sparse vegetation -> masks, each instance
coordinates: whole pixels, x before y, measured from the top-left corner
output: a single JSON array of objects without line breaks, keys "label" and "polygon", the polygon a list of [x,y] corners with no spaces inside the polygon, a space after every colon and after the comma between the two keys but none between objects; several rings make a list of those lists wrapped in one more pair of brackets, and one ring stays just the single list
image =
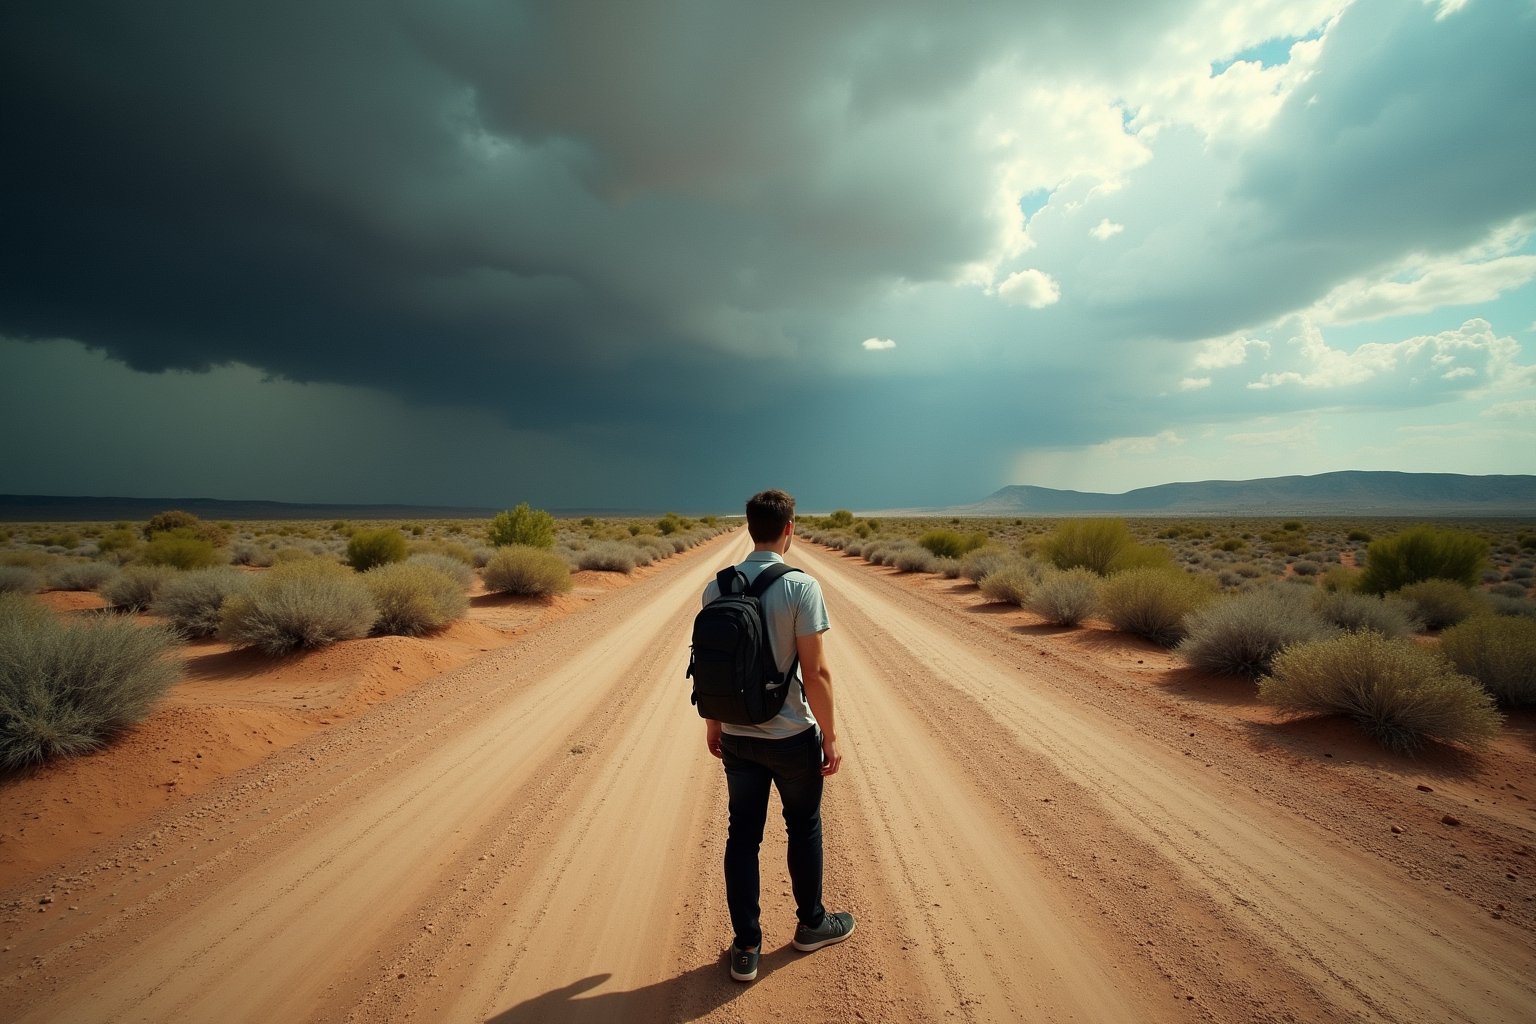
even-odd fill
[{"label": "sparse vegetation", "polygon": [[1023,606],[1036,583],[1043,573],[1038,564],[1015,559],[983,577],[978,585],[982,593],[988,600]]},{"label": "sparse vegetation", "polygon": [[1379,539],[1370,543],[1360,587],[1364,592],[1378,594],[1395,591],[1412,584],[1431,579],[1450,580],[1469,588],[1475,585],[1488,557],[1489,545],[1486,539],[1476,534],[1424,525],[1411,528],[1394,536]]},{"label": "sparse vegetation", "polygon": [[1512,707],[1536,707],[1536,619],[1485,615],[1473,618],[1447,629],[1440,638],[1440,650],[1461,673],[1476,679],[1498,700]]},{"label": "sparse vegetation", "polygon": [[378,615],[368,588],[354,571],[328,560],[310,559],[277,565],[252,584],[250,591],[227,599],[221,617],[221,635],[235,646],[255,648],[275,656],[301,648],[313,648],[367,635]]},{"label": "sparse vegetation", "polygon": [[39,591],[42,585],[42,576],[35,570],[26,566],[10,565],[0,565],[0,594],[33,594]]},{"label": "sparse vegetation", "polygon": [[1415,632],[1417,627],[1412,611],[1412,606],[1397,597],[1385,597],[1342,591],[1319,591],[1314,599],[1314,609],[1324,620],[1344,630],[1353,631],[1369,630],[1389,637],[1403,637]]},{"label": "sparse vegetation", "polygon": [[963,534],[953,530],[941,529],[926,532],[918,540],[919,545],[937,557],[952,558],[958,559],[975,550],[982,548],[987,542],[987,534],[979,532]]},{"label": "sparse vegetation", "polygon": [[152,604],[162,586],[179,573],[177,569],[156,565],[130,565],[102,586],[98,592],[111,606],[127,611],[138,611],[146,609]]},{"label": "sparse vegetation", "polygon": [[54,566],[48,576],[47,584],[49,589],[65,591],[94,591],[116,575],[119,569],[114,565],[102,562],[82,562],[62,561]]},{"label": "sparse vegetation", "polygon": [[365,572],[378,566],[403,561],[407,558],[407,541],[399,529],[381,528],[377,529],[360,529],[353,531],[346,545],[346,561],[356,571]]},{"label": "sparse vegetation", "polygon": [[1271,675],[1259,683],[1259,698],[1283,710],[1298,713],[1337,713],[1347,715],[1391,751],[1411,754],[1428,738],[1475,747],[1483,746],[1495,733],[1502,722],[1491,697],[1475,679],[1457,673],[1442,657],[1407,640],[1391,639],[1367,631],[1294,645],[1275,657]]},{"label": "sparse vegetation", "polygon": [[175,641],[167,630],[111,617],[64,623],[30,598],[14,594],[0,594],[0,765],[11,770],[55,757],[77,755],[98,747],[115,732],[144,718],[181,672],[171,653]]},{"label": "sparse vegetation", "polygon": [[461,590],[468,590],[474,583],[476,578],[471,562],[471,557],[466,549],[464,559],[442,554],[432,553],[412,554],[406,564],[418,564],[428,566],[442,572],[454,581]]},{"label": "sparse vegetation", "polygon": [[1451,580],[1432,578],[1407,585],[1396,591],[1395,596],[1409,605],[1415,619],[1427,629],[1438,630],[1454,625],[1476,614],[1482,607],[1477,598],[1464,586]]},{"label": "sparse vegetation", "polygon": [[140,551],[138,557],[144,564],[186,570],[210,567],[219,563],[221,559],[214,543],[204,537],[194,536],[189,531],[177,531],[155,533]]},{"label": "sparse vegetation", "polygon": [[1171,647],[1184,637],[1186,631],[1185,618],[1212,598],[1213,590],[1209,583],[1180,570],[1148,567],[1130,569],[1116,574],[1105,581],[1100,591],[1100,609],[1105,618],[1118,630],[1140,636],[1160,645]]},{"label": "sparse vegetation", "polygon": [[1086,567],[1064,570],[1052,570],[1045,573],[1039,581],[1025,596],[1023,606],[1049,623],[1064,626],[1076,626],[1093,613],[1098,606],[1099,577]]},{"label": "sparse vegetation", "polygon": [[482,577],[488,590],[517,595],[544,597],[566,592],[571,588],[570,571],[565,561],[554,553],[526,545],[510,545],[499,548],[482,570]]}]

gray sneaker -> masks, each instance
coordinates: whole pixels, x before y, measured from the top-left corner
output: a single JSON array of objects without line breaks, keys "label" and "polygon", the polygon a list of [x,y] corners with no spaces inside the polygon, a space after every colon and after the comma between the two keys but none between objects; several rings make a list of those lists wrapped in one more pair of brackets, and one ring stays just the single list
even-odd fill
[{"label": "gray sneaker", "polygon": [[797,950],[809,952],[843,941],[853,933],[855,926],[854,919],[851,913],[840,912],[836,913],[826,913],[820,926],[814,929],[802,924],[797,927],[792,944]]},{"label": "gray sneaker", "polygon": [[748,982],[753,981],[757,978],[761,946],[752,950],[743,950],[733,945],[730,951],[731,965],[731,976],[735,981]]}]

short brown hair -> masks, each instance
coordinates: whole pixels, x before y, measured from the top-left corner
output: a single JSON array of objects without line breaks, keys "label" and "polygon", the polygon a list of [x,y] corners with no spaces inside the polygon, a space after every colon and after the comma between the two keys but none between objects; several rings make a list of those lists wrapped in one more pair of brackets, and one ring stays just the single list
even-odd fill
[{"label": "short brown hair", "polygon": [[785,491],[773,489],[760,492],[749,498],[746,504],[746,518],[750,537],[757,543],[771,543],[782,535],[786,525],[793,520],[795,513],[795,499]]}]

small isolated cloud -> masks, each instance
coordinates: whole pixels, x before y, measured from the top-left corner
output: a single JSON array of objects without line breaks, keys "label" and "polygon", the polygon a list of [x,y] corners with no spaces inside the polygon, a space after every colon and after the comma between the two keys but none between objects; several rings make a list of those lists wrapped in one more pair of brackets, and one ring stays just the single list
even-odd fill
[{"label": "small isolated cloud", "polygon": [[1090,232],[1094,237],[1100,240],[1106,240],[1124,231],[1124,225],[1109,220],[1105,217]]},{"label": "small isolated cloud", "polygon": [[897,343],[891,339],[871,338],[867,339],[862,342],[862,346],[865,350],[872,351],[880,351],[894,349]]},{"label": "small isolated cloud", "polygon": [[1210,387],[1212,383],[1212,378],[1208,377],[1185,377],[1179,383],[1179,390],[1184,391],[1192,391],[1205,389]]},{"label": "small isolated cloud", "polygon": [[1225,338],[1210,339],[1204,342],[1194,360],[1194,367],[1198,369],[1216,369],[1234,367],[1246,362],[1250,348],[1268,355],[1270,348],[1269,343],[1263,340],[1247,338],[1239,335]]},{"label": "small isolated cloud", "polygon": [[1111,458],[1154,454],[1170,448],[1176,448],[1185,444],[1185,439],[1176,432],[1170,429],[1151,435],[1116,438],[1094,446],[1091,450],[1094,454]]},{"label": "small isolated cloud", "polygon": [[1060,298],[1060,287],[1054,278],[1042,271],[1031,268],[1011,274],[998,288],[998,295],[1009,304],[1027,306],[1032,309],[1041,309],[1056,303]]},{"label": "small isolated cloud", "polygon": [[1536,419],[1536,400],[1522,400],[1499,403],[1491,406],[1482,413],[1483,418],[1498,419]]}]

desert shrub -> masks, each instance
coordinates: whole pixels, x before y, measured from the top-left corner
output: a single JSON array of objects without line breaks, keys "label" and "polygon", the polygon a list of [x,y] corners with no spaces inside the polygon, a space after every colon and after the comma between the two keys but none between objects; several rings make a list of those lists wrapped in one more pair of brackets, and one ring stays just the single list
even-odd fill
[{"label": "desert shrub", "polygon": [[232,545],[230,557],[231,563],[235,565],[246,565],[258,567],[268,567],[274,563],[274,553],[272,549],[249,541],[239,541]]},{"label": "desert shrub", "polygon": [[1484,616],[1475,617],[1447,629],[1440,638],[1440,649],[1458,671],[1477,680],[1497,699],[1511,706],[1536,706],[1536,619]]},{"label": "desert shrub", "polygon": [[961,573],[961,564],[959,559],[946,557],[936,557],[932,571],[946,579],[958,579]]},{"label": "desert shrub", "polygon": [[228,531],[221,525],[204,521],[194,514],[179,510],[167,510],[153,516],[144,526],[143,535],[146,540],[153,540],[157,534],[170,533],[207,541],[213,548],[221,547],[228,543]]},{"label": "desert shrub", "polygon": [[931,573],[936,569],[937,557],[924,547],[913,545],[903,547],[893,553],[890,564],[902,572],[910,572]]},{"label": "desert shrub", "polygon": [[364,573],[361,579],[372,596],[378,615],[371,631],[377,635],[419,636],[439,630],[463,615],[469,606],[464,587],[447,572],[429,563],[413,560],[406,562],[380,565]]},{"label": "desert shrub", "polygon": [[1500,582],[1488,588],[1488,593],[1495,596],[1521,598],[1526,596],[1528,588],[1523,583],[1507,582]]},{"label": "desert shrub", "polygon": [[1431,579],[1451,580],[1469,588],[1475,584],[1489,554],[1489,542],[1476,534],[1427,526],[1418,526],[1393,536],[1373,541],[1367,549],[1366,562],[1360,585],[1362,591],[1379,594],[1394,591],[1415,583]]},{"label": "desert shrub", "polygon": [[1038,552],[1058,569],[1086,568],[1101,576],[1107,575],[1116,558],[1136,544],[1125,522],[1119,519],[1092,518],[1063,521],[1040,545]]},{"label": "desert shrub", "polygon": [[378,614],[369,591],[358,575],[344,566],[320,558],[279,564],[254,581],[246,593],[232,596],[225,602],[221,616],[221,635],[235,646],[255,648],[276,656],[299,648],[314,648],[367,635]]},{"label": "desert shrub", "polygon": [[1002,567],[986,575],[978,584],[982,594],[992,601],[1008,603],[1023,606],[1029,594],[1043,573],[1038,564],[1014,558]]},{"label": "desert shrub", "polygon": [[378,566],[403,561],[408,557],[406,537],[398,530],[391,528],[354,530],[346,545],[345,561],[355,570],[364,572]]},{"label": "desert shrub", "polygon": [[1048,571],[1027,594],[1022,606],[1053,624],[1065,626],[1076,626],[1095,611],[1098,601],[1099,577],[1087,568]]},{"label": "desert shrub", "polygon": [[1187,620],[1187,634],[1175,650],[1187,664],[1203,671],[1256,679],[1269,671],[1273,658],[1288,645],[1329,636],[1336,629],[1313,611],[1310,592],[1294,586],[1270,586],[1215,600],[1192,613]]},{"label": "desert shrub", "polygon": [[1487,610],[1493,614],[1506,617],[1523,617],[1536,619],[1536,602],[1528,597],[1512,597],[1504,595],[1488,595],[1486,599]]},{"label": "desert shrub", "polygon": [[204,568],[218,564],[221,560],[216,546],[210,540],[185,532],[156,532],[144,546],[138,556],[140,561],[147,565],[168,567],[185,570]]},{"label": "desert shrub", "polygon": [[177,575],[179,570],[167,566],[149,565],[130,566],[101,586],[99,593],[111,606],[129,611],[139,611],[149,607],[164,584]]},{"label": "desert shrub", "polygon": [[491,544],[497,547],[519,545],[542,549],[553,548],[555,533],[555,521],[547,511],[531,509],[525,501],[513,509],[500,512],[492,519],[487,535]]},{"label": "desert shrub", "polygon": [[1359,590],[1361,570],[1341,565],[1336,565],[1330,567],[1322,573],[1318,583],[1321,589],[1327,592],[1354,592]]},{"label": "desert shrub", "polygon": [[169,655],[175,643],[170,631],[109,617],[65,623],[26,596],[0,593],[0,767],[18,768],[54,757],[79,754],[99,746],[116,731],[142,720],[180,673],[180,665]]},{"label": "desert shrub", "polygon": [[0,552],[0,565],[45,570],[55,563],[56,558],[48,553],[36,550],[6,550]]},{"label": "desert shrub", "polygon": [[632,546],[618,541],[600,541],[575,554],[575,564],[578,569],[613,572],[630,573],[635,569],[638,563],[636,551]]},{"label": "desert shrub", "polygon": [[103,533],[97,540],[97,550],[99,554],[113,556],[114,560],[122,560],[132,557],[140,544],[140,538],[134,531],[124,528],[114,528]]},{"label": "desert shrub", "polygon": [[475,583],[476,575],[468,561],[437,553],[423,553],[411,555],[406,564],[413,564],[425,565],[445,574],[457,584],[461,590],[467,590]]},{"label": "desert shrub", "polygon": [[960,558],[971,551],[979,549],[987,543],[988,539],[985,533],[962,534],[954,530],[940,529],[925,532],[917,542],[934,555],[939,557]]},{"label": "desert shrub", "polygon": [[229,597],[247,592],[252,584],[252,576],[228,566],[179,573],[170,578],[161,586],[150,607],[153,613],[167,618],[181,634],[190,637],[206,637],[215,635],[220,628],[222,608]]},{"label": "desert shrub", "polygon": [[1117,630],[1140,636],[1164,646],[1172,646],[1185,636],[1185,618],[1212,598],[1213,588],[1209,582],[1178,570],[1151,567],[1132,569],[1117,573],[1104,582],[1100,591],[1100,608],[1103,615]]},{"label": "desert shrub", "polygon": [[61,562],[54,566],[48,577],[47,584],[50,589],[65,591],[94,591],[117,574],[118,570],[114,565],[102,562]]},{"label": "desert shrub", "polygon": [[552,552],[525,545],[509,545],[498,550],[481,572],[487,590],[505,593],[530,596],[547,596],[568,591],[571,586],[570,571],[564,560]]},{"label": "desert shrub", "polygon": [[0,594],[34,594],[42,588],[43,578],[36,570],[23,566],[0,565]]},{"label": "desert shrub", "polygon": [[988,546],[971,551],[961,558],[961,575],[977,584],[986,576],[1010,563],[1016,558],[1004,548]]},{"label": "desert shrub", "polygon": [[1292,570],[1295,575],[1303,577],[1310,577],[1319,575],[1323,570],[1323,565],[1311,560],[1304,559],[1296,561],[1292,566]]},{"label": "desert shrub", "polygon": [[864,552],[864,544],[860,541],[849,541],[844,548],[845,555],[856,557],[861,557]]},{"label": "desert shrub", "polygon": [[1271,675],[1259,682],[1260,699],[1288,712],[1341,713],[1353,718],[1365,731],[1393,751],[1412,753],[1427,737],[1481,747],[1496,732],[1501,720],[1490,695],[1473,679],[1457,673],[1443,657],[1408,640],[1387,638],[1372,632],[1359,632],[1295,645],[1275,656]]},{"label": "desert shrub", "polygon": [[1404,586],[1394,594],[1409,605],[1415,618],[1427,629],[1438,630],[1463,621],[1482,609],[1477,597],[1459,583],[1441,579],[1427,579]]},{"label": "desert shrub", "polygon": [[1418,630],[1411,605],[1395,597],[1383,597],[1344,591],[1321,591],[1314,600],[1314,609],[1324,620],[1344,630],[1353,631],[1367,630],[1389,637],[1406,636]]}]

